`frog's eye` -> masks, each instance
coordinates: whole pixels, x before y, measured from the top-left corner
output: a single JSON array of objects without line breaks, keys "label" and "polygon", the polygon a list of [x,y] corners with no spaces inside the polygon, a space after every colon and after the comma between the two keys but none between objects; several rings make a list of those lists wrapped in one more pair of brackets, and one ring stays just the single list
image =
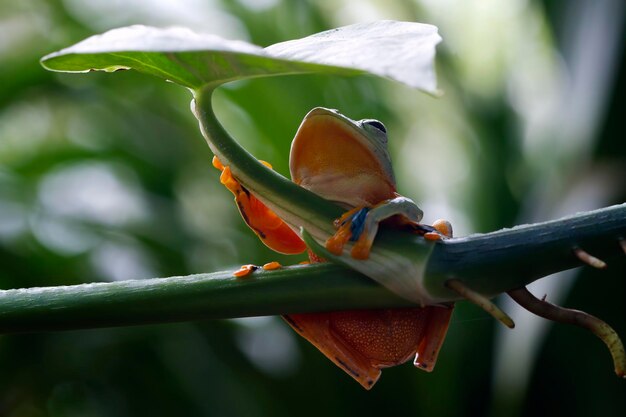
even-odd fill
[{"label": "frog's eye", "polygon": [[385,134],[387,133],[386,129],[383,123],[377,120],[373,119],[368,119],[363,121],[363,124],[371,126]]}]

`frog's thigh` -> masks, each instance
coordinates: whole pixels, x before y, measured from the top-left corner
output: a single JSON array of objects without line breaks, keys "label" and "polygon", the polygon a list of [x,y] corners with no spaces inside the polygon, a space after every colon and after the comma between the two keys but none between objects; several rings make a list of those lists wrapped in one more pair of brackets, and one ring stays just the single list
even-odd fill
[{"label": "frog's thigh", "polygon": [[381,373],[380,369],[372,365],[370,361],[362,355],[357,352],[336,336],[331,328],[331,313],[312,313],[310,314],[296,314],[283,316],[293,329],[315,346],[329,359],[351,376],[365,388],[369,390],[379,378]]},{"label": "frog's thigh", "polygon": [[428,309],[418,308],[399,309],[359,310],[324,313],[291,315],[285,318],[299,333],[313,344],[332,361],[343,369],[367,389],[371,388],[380,375],[380,369],[401,364],[412,358],[418,350],[429,327],[430,314]]}]

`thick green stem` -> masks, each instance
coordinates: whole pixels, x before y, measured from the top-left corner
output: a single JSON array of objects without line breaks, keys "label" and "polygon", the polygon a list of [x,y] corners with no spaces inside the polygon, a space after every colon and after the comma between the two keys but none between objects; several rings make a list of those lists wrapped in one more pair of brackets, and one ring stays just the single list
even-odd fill
[{"label": "thick green stem", "polygon": [[576,246],[605,261],[625,255],[620,245],[620,240],[626,237],[626,203],[619,205],[579,214],[558,220],[516,227],[495,232],[448,240],[436,245],[429,260],[424,282],[424,286],[433,297],[449,298],[453,296],[453,292],[445,287],[445,281],[450,278],[460,279],[470,288],[486,296],[491,297],[511,289],[518,288],[545,276],[564,270],[585,265],[574,253]]},{"label": "thick green stem", "polygon": [[0,333],[29,332],[134,325],[141,324],[282,314],[323,310],[340,310],[344,308],[363,308],[397,306],[410,306],[410,302],[399,297],[358,273],[336,265],[328,264],[286,267],[273,271],[257,271],[245,278],[234,278],[231,271],[189,276],[53,287],[20,289],[0,291]]},{"label": "thick green stem", "polygon": [[[158,279],[0,291],[0,332],[8,333],[118,326],[177,321],[365,308],[406,307],[411,303],[356,272],[337,264],[285,267],[276,271],[258,271],[248,278],[236,279],[228,272]],[[625,256],[618,240],[626,235],[626,203],[556,221],[444,241],[436,244],[428,263],[425,283],[444,300],[458,300],[459,296],[445,287],[445,281],[454,277],[476,292],[493,295],[519,288],[543,276],[583,264],[572,252],[573,247],[579,246],[608,262],[610,269],[612,258]]]}]

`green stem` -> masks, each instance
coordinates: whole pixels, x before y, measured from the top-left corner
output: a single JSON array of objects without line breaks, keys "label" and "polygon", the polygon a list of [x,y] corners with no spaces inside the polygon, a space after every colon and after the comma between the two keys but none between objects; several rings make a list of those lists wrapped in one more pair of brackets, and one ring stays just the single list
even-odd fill
[{"label": "green stem", "polygon": [[[315,265],[287,267],[274,271],[256,271],[249,278],[237,279],[227,272],[157,279],[0,291],[0,332],[7,333],[134,325],[178,321],[366,308],[406,307],[412,304],[356,272],[338,265],[319,264]],[[579,246],[610,263],[611,259],[625,255],[618,240],[626,235],[626,203],[560,220],[449,240],[436,244],[428,263],[425,283],[444,300],[458,300],[459,296],[445,287],[445,282],[451,278],[459,279],[476,292],[493,295],[519,288],[548,274],[582,265],[572,252],[572,247]]]},{"label": "green stem", "polygon": [[287,267],[272,271],[257,271],[245,278],[234,278],[231,271],[168,278],[85,284],[69,286],[20,289],[0,291],[0,333],[29,332],[132,325],[207,319],[216,319],[266,315],[273,315],[329,309],[406,306],[411,304],[358,273],[333,264],[317,264],[313,265]]},{"label": "green stem", "polygon": [[445,241],[435,246],[428,263],[424,282],[424,286],[432,296],[448,298],[453,296],[453,292],[446,288],[445,281],[450,278],[458,278],[465,282],[468,287],[489,297],[505,292],[505,288],[513,289],[522,287],[535,280],[560,271],[584,265],[574,253],[574,248],[579,247],[605,261],[613,258],[626,256],[619,242],[626,237],[626,203],[547,222],[520,226],[491,233],[474,235]]},{"label": "green stem", "polygon": [[246,188],[250,190],[279,216],[288,223],[297,228],[303,227],[308,230],[316,237],[322,239],[335,232],[332,225],[333,220],[341,216],[344,210],[340,207],[301,187],[286,178],[266,167],[242,147],[226,132],[217,119],[213,110],[211,98],[215,87],[208,87],[202,90],[194,92],[194,113],[199,121],[201,130],[211,149],[220,159],[224,165],[230,166],[232,173]]}]

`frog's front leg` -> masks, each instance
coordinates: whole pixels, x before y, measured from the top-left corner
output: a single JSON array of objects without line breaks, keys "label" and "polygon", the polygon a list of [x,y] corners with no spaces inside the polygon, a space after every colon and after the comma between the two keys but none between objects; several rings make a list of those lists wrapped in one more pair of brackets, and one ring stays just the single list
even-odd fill
[{"label": "frog's front leg", "polygon": [[432,227],[419,223],[423,216],[422,210],[410,199],[402,196],[398,196],[392,199],[386,200],[372,207],[357,207],[345,213],[335,224],[338,229],[336,233],[327,240],[326,247],[331,253],[338,255],[342,253],[344,245],[349,241],[355,241],[351,251],[351,256],[356,259],[367,259],[377,233],[381,221],[397,216],[397,224],[401,227],[407,227],[431,240],[435,240],[445,237],[451,237],[452,229],[448,221],[437,221]]}]

